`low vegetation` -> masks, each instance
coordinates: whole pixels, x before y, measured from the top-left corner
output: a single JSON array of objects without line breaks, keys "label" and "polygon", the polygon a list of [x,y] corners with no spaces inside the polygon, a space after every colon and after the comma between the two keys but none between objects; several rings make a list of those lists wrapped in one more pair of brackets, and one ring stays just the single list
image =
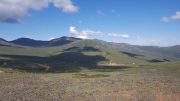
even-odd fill
[{"label": "low vegetation", "polygon": [[104,71],[102,72],[96,69],[92,70],[83,70],[78,72],[72,73],[38,73],[22,72],[22,71],[3,68],[0,68],[1,73],[0,74],[0,91],[1,101],[73,101],[132,101],[180,101],[180,62],[165,62],[163,63],[149,64],[132,66],[131,68],[118,69],[114,70],[115,72],[108,71],[108,72]]},{"label": "low vegetation", "polygon": [[99,78],[106,77],[110,77],[110,75],[100,74],[92,74],[90,75],[82,73],[78,73],[80,74],[75,74],[71,77],[78,78]]}]

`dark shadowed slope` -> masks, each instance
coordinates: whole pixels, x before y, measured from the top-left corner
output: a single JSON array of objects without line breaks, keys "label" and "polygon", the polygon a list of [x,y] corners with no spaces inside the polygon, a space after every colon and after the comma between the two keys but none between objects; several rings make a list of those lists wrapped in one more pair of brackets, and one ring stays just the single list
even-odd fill
[{"label": "dark shadowed slope", "polygon": [[49,41],[45,41],[37,40],[26,38],[21,38],[11,41],[11,43],[12,43],[25,46],[36,47],[45,47],[58,46],[70,43],[81,39],[70,37],[60,37],[62,38],[57,38]]},{"label": "dark shadowed slope", "polygon": [[34,71],[39,72],[37,71],[55,72],[69,72],[74,71],[72,72],[80,71],[83,66],[83,68],[92,69],[97,67],[97,63],[101,61],[105,61],[106,59],[105,57],[97,55],[95,56],[89,56],[82,54],[84,53],[78,52],[65,52],[63,53],[58,55],[46,57],[30,56],[11,55],[0,55],[2,57],[10,58],[13,60],[0,60],[0,66],[4,67],[8,67],[8,68],[24,70],[29,71]]},{"label": "dark shadowed slope", "polygon": [[10,42],[12,43],[25,46],[37,47],[46,45],[47,43],[48,45],[48,41],[43,41],[37,40],[26,38],[21,38],[17,39]]}]

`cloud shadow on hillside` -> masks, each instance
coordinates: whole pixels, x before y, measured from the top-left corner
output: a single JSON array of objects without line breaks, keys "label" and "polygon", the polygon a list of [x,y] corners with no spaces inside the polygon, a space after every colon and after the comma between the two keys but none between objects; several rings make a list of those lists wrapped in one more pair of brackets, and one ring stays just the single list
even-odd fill
[{"label": "cloud shadow on hillside", "polygon": [[99,55],[93,56],[87,56],[80,52],[65,52],[63,53],[58,55],[46,57],[31,56],[13,55],[0,55],[0,57],[5,57],[12,58],[12,60],[0,60],[0,66],[14,69],[23,70],[27,72],[79,72],[83,69],[85,68],[90,70],[93,69],[97,69],[101,70],[106,69],[112,69],[114,70],[126,68],[127,67],[115,66],[117,67],[111,66],[112,67],[102,66],[98,66],[97,63],[101,61],[105,61],[108,60],[104,57]]}]

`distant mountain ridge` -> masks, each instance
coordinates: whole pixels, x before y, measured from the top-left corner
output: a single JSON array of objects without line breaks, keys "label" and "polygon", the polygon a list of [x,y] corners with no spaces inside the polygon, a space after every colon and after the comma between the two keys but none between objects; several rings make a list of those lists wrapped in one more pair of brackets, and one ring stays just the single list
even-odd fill
[{"label": "distant mountain ridge", "polygon": [[33,40],[35,39],[25,38],[21,38],[11,41],[10,42],[10,43],[14,43],[14,44],[26,46],[35,47],[42,47],[57,46],[67,44],[73,42],[77,40],[81,40],[79,38],[69,37],[62,37],[54,39],[53,39],[49,41]]},{"label": "distant mountain ridge", "polygon": [[[96,50],[97,49],[101,51],[102,52],[106,50],[112,50],[118,52],[131,54],[135,54],[143,56],[160,58],[170,60],[180,60],[180,45],[173,46],[169,47],[165,47],[149,46],[144,46],[132,45],[125,43],[119,43],[107,42],[102,40],[94,39],[82,39],[78,38],[70,37],[63,36],[63,37],[58,38],[47,41],[36,40],[27,38],[21,38],[11,41],[7,41],[1,38],[0,41],[0,46],[23,47],[28,47],[39,48],[43,47],[51,50],[51,47],[55,47],[57,51],[58,49],[69,50],[67,49],[82,52],[87,50],[81,50],[87,48]],[[37,51],[36,49],[35,51]]]},{"label": "distant mountain ridge", "polygon": [[[8,41],[2,38],[0,38],[0,43],[4,42],[9,43],[17,44],[18,45],[29,46],[33,47],[44,46],[50,47],[48,46],[57,46],[66,44],[80,40],[84,40],[84,39],[72,37],[62,36],[64,37],[57,38],[50,40],[45,41],[32,39],[30,38],[26,38],[24,37],[20,38],[10,41]],[[104,42],[108,43],[108,45],[114,48],[120,48],[115,46],[118,45],[122,48],[122,47],[126,47],[127,48],[126,46],[131,47],[131,46],[142,47],[157,48],[180,48],[180,45],[169,46],[165,47],[155,46],[147,46],[133,45],[126,43],[121,43],[109,42],[97,39],[92,39],[94,41],[97,41],[101,43],[106,43]],[[87,39],[87,40],[91,40],[91,39]]]},{"label": "distant mountain ridge", "polygon": [[25,46],[37,47],[42,46],[48,43],[48,41],[43,41],[37,40],[26,38],[21,38],[17,39],[9,42],[12,43]]}]

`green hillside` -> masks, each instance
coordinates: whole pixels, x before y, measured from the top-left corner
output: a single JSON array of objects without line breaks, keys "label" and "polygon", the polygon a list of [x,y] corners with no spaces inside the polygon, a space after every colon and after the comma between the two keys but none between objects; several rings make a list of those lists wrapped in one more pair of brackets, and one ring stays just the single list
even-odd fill
[{"label": "green hillside", "polygon": [[[61,38],[52,40],[57,43],[68,42],[65,40],[71,40],[71,42],[62,44],[53,44],[52,46],[34,47],[18,45],[15,44],[4,40],[1,40],[0,53],[0,62],[2,66],[18,69],[26,70],[55,71],[59,72],[64,71],[78,71],[82,69],[90,69],[106,67],[114,67],[131,66],[135,66],[152,63],[156,63],[174,61],[180,60],[179,56],[174,54],[179,54],[179,48],[176,47],[178,46],[162,48],[157,47],[135,46],[123,43],[112,43],[99,40],[82,40],[71,38],[65,37]],[[52,42],[51,40],[50,43]]]},{"label": "green hillside", "polygon": [[68,42],[60,39],[54,40],[54,42],[59,44],[52,44],[48,46],[29,46],[17,45],[5,40],[0,40],[0,91],[0,100],[5,101],[35,101],[33,100],[42,101],[81,101],[81,100],[86,101],[179,101],[180,88],[179,90],[180,77],[179,46],[168,47],[136,46],[123,43],[113,43],[100,40],[74,40],[71,42],[60,44],[58,43]]}]

